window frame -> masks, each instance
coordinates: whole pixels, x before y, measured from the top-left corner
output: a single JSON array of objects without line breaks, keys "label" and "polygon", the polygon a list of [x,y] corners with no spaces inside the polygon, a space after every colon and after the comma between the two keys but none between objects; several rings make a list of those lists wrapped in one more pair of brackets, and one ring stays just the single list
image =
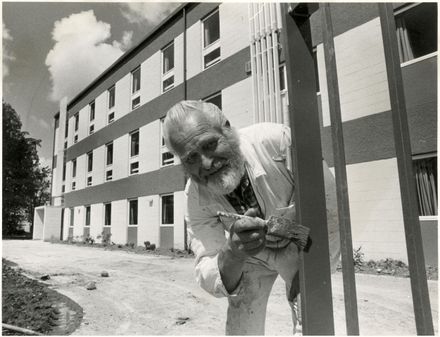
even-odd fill
[{"label": "window frame", "polygon": [[[140,165],[139,161],[140,151],[140,133],[139,129],[138,129],[131,132],[130,131],[129,144],[129,175],[131,175],[138,174]],[[137,153],[133,154],[132,153],[133,146],[132,144],[133,140],[133,136],[137,133]],[[134,165],[137,164],[137,168],[133,172],[132,170],[132,166]]]},{"label": "window frame", "polygon": [[[111,124],[115,120],[115,116],[116,96],[116,87],[117,86],[113,85],[107,89],[107,124]],[[113,96],[113,100],[111,100],[112,94]],[[112,101],[113,105],[109,105]]]},{"label": "window frame", "polygon": [[94,129],[95,123],[94,125],[95,119],[96,107],[95,100],[93,100],[93,101],[89,103],[89,135],[93,134],[94,133]]},{"label": "window frame", "polygon": [[[398,8],[394,11],[394,16],[395,20],[397,20],[399,16],[405,15],[405,13],[419,6],[421,6],[428,3],[424,2],[420,2],[418,3],[409,3],[402,6]],[[404,67],[421,61],[438,55],[438,41],[437,43],[437,50],[423,55],[418,57],[415,57],[409,60],[405,61],[400,61],[401,65],[401,67]],[[437,19],[436,25],[438,28],[438,16]],[[438,40],[438,35],[437,37],[437,42]],[[399,53],[399,58],[400,56],[400,51]]]},{"label": "window frame", "polygon": [[84,205],[85,211],[85,222],[84,227],[85,227],[89,228],[91,223],[91,205],[86,205],[85,207]]},{"label": "window frame", "polygon": [[[164,93],[174,88],[175,80],[175,45],[174,40],[161,49],[161,92]],[[173,67],[165,71],[164,69],[165,61],[165,51],[172,47],[173,49]],[[165,88],[165,81],[170,80],[172,77],[172,83],[168,85]]]},{"label": "window frame", "polygon": [[[202,38],[201,37],[202,49],[202,58],[203,70],[208,68],[221,61],[221,47],[220,24],[220,14],[218,6],[217,8],[201,20]],[[216,40],[205,46],[204,32],[205,30],[205,22],[209,20],[213,16],[217,14],[219,15],[219,38]],[[206,63],[205,62],[205,57],[213,52],[219,48],[219,56],[216,58]]]},{"label": "window frame", "polygon": [[[204,102],[213,104],[217,106],[221,111],[222,109],[223,102],[222,95],[222,91],[219,91],[211,95],[206,97],[207,98],[202,99]],[[220,97],[220,107],[211,101],[213,98],[217,98],[215,97]]]},{"label": "window frame", "polygon": [[[416,178],[416,173],[414,169],[415,163],[417,161],[429,159],[435,159],[437,163],[437,169],[436,171],[438,175],[438,157],[437,153],[425,153],[427,154],[418,155],[414,155],[412,156],[412,160],[414,179],[415,184],[417,185]],[[419,220],[422,221],[434,220],[438,220],[438,214],[436,215],[422,215],[418,214]],[[417,205],[418,213],[420,213],[419,204],[419,197],[417,193],[416,193]],[[437,194],[437,203],[438,201],[438,180],[437,182],[436,190]],[[417,192],[417,186],[416,188],[416,192]]]},{"label": "window frame", "polygon": [[[127,222],[129,227],[135,227],[139,225],[139,203],[138,198],[134,198],[132,199],[128,199],[128,220]],[[136,223],[131,223],[131,206],[132,202],[136,202],[136,213],[135,217],[136,219]]]},{"label": "window frame", "polygon": [[[103,227],[111,227],[112,217],[112,204],[111,202],[108,202],[104,203],[104,220]],[[109,217],[109,224],[107,224],[107,206],[109,206],[110,210]]]},{"label": "window frame", "polygon": [[[135,69],[131,71],[131,99],[131,110],[135,110],[137,108],[141,105],[140,99],[141,91],[141,67],[140,65],[135,68]],[[135,87],[135,73],[139,72],[138,88],[134,91]],[[134,102],[135,100],[139,100],[138,101],[135,105]]]},{"label": "window frame", "polygon": [[[174,222],[175,216],[175,202],[174,193],[167,193],[169,194],[164,194],[160,195],[160,227],[174,227],[175,225],[175,220]],[[170,195],[173,199],[173,223],[171,224],[165,224],[163,223],[164,201],[163,199],[166,197],[170,197]]]},{"label": "window frame", "polygon": [[[167,147],[164,140],[163,126],[164,122],[164,118],[161,118],[159,122],[160,124],[160,150],[159,159],[161,168],[164,167],[171,166],[175,164],[175,157],[174,155]],[[173,156],[166,161],[170,161],[168,163],[164,163],[163,159],[163,155],[167,153],[169,153]]]}]

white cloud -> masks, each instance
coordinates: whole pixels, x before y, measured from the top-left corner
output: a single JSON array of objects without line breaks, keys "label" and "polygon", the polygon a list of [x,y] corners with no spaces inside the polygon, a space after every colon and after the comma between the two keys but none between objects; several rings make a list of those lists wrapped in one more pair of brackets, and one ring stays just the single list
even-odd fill
[{"label": "white cloud", "polygon": [[3,70],[2,74],[3,78],[7,76],[9,73],[9,67],[8,62],[14,60],[15,58],[13,54],[11,52],[9,48],[9,42],[13,40],[13,39],[9,32],[4,23],[2,23],[2,29],[3,33],[2,37],[3,45],[3,59],[2,57],[3,65],[2,70]]},{"label": "white cloud", "polygon": [[48,122],[41,118],[36,117],[35,115],[31,115],[30,118],[31,121],[36,124],[40,126],[41,128],[49,130],[51,128]]},{"label": "white cloud", "polygon": [[131,46],[131,42],[132,32],[125,32],[121,42],[113,41],[111,44],[106,42],[111,36],[110,32],[111,28],[110,24],[101,21],[97,21],[93,10],[89,10],[71,15],[55,22],[52,37],[55,42],[54,46],[49,52],[46,58],[46,64],[51,75],[52,85],[50,96],[51,100],[56,101],[61,99],[66,96],[71,99],[81,90],[90,83],[107,68]]},{"label": "white cloud", "polygon": [[155,25],[159,23],[175,9],[180,5],[179,3],[159,2],[133,2],[129,3],[121,4],[122,8],[121,10],[124,17],[131,23],[135,23],[140,24],[147,23],[151,25]]}]

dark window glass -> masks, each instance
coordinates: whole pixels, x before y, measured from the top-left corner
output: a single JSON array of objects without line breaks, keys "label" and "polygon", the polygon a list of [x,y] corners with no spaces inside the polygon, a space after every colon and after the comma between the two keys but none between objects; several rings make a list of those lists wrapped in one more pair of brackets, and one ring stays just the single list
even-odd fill
[{"label": "dark window glass", "polygon": [[108,170],[107,172],[106,170],[106,179],[107,181],[112,180],[112,170]]},{"label": "dark window glass", "polygon": [[221,93],[218,93],[204,100],[206,102],[211,103],[215,105],[220,109],[222,109],[222,97]]},{"label": "dark window glass", "polygon": [[111,226],[111,204],[109,203],[110,204],[105,204],[105,218],[104,225],[107,226]]},{"label": "dark window glass", "polygon": [[433,157],[429,158],[426,158],[413,161],[414,170],[418,200],[419,216],[431,216],[438,215],[438,210],[437,203],[438,199],[437,188],[437,157]]},{"label": "dark window glass", "polygon": [[135,163],[131,163],[130,166],[130,174],[138,173],[139,171],[139,162],[133,162]]},{"label": "dark window glass", "polygon": [[79,125],[79,114],[77,114],[79,113],[75,114],[74,129],[76,131],[78,131]]},{"label": "dark window glass", "polygon": [[140,83],[141,75],[141,70],[139,66],[137,69],[132,72],[132,93],[134,93],[140,90],[141,82]]},{"label": "dark window glass", "polygon": [[115,88],[114,86],[108,90],[108,108],[110,109],[114,107],[115,105]]},{"label": "dark window glass", "polygon": [[402,63],[431,53],[437,51],[437,3],[422,3],[401,13],[396,15],[396,30],[400,59]]},{"label": "dark window glass", "polygon": [[172,88],[173,88],[174,84],[174,76],[170,76],[170,77],[163,81],[163,90],[164,92]]},{"label": "dark window glass", "polygon": [[129,224],[132,225],[137,225],[138,223],[138,200],[130,200],[129,205]]},{"label": "dark window glass", "polygon": [[93,102],[95,101],[91,102],[89,106],[90,106],[90,121],[93,121],[95,118],[95,102]]},{"label": "dark window glass", "polygon": [[70,226],[73,227],[74,225],[74,208],[70,208]]},{"label": "dark window glass", "polygon": [[174,44],[170,44],[170,45],[163,49],[163,74],[167,74],[166,73],[174,68]]},{"label": "dark window glass", "polygon": [[162,224],[173,224],[174,222],[174,196],[172,195],[162,196]]},{"label": "dark window glass", "polygon": [[204,56],[204,59],[205,67],[207,67],[216,63],[216,62],[220,60],[220,48],[216,48],[215,50]]},{"label": "dark window glass", "polygon": [[219,39],[220,37],[220,30],[219,15],[219,11],[217,10],[214,14],[210,15],[204,22],[203,28],[204,32],[204,47],[208,46]]},{"label": "dark window glass", "polygon": [[76,177],[76,170],[77,164],[76,159],[72,161],[72,176],[73,178]]},{"label": "dark window glass", "polygon": [[88,156],[88,167],[87,171],[90,172],[93,170],[93,153],[89,153]]},{"label": "dark window glass", "polygon": [[86,208],[86,221],[85,226],[90,226],[90,220],[91,212],[91,208],[92,207],[88,206]]},{"label": "dark window glass", "polygon": [[106,165],[112,165],[113,163],[113,143],[111,143],[107,145]]},{"label": "dark window glass", "polygon": [[131,156],[135,156],[139,154],[139,132],[136,132],[131,134],[131,149],[130,154]]}]

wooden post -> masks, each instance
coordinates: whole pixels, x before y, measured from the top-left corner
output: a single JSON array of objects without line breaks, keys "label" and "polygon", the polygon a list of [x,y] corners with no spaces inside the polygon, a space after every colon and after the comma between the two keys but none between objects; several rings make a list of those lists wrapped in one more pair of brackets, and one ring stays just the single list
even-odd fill
[{"label": "wooden post", "polygon": [[393,9],[391,3],[378,3],[388,78],[395,144],[399,176],[404,225],[409,266],[411,285],[415,316],[417,335],[433,335],[434,333],[425,266],[419,219],[418,214],[415,182],[412,167],[411,148],[402,76],[396,36],[396,27]]},{"label": "wooden post", "polygon": [[359,335],[359,328],[356,287],[354,266],[349,202],[344,143],[337,72],[335,49],[334,43],[333,28],[331,17],[330,5],[327,3],[319,5],[322,11],[322,26],[327,82],[329,102],[335,171],[338,212],[340,235],[342,268],[344,292],[346,327],[348,335]]},{"label": "wooden post", "polygon": [[292,135],[292,157],[295,180],[295,199],[298,223],[310,227],[312,244],[309,251],[301,253],[300,277],[303,335],[334,335],[333,309],[331,285],[328,237],[321,143],[320,127],[316,91],[316,82],[312,52],[310,27],[308,19],[312,10],[312,5],[302,4],[281,4],[284,35],[283,47],[285,48],[289,99],[289,111]]}]

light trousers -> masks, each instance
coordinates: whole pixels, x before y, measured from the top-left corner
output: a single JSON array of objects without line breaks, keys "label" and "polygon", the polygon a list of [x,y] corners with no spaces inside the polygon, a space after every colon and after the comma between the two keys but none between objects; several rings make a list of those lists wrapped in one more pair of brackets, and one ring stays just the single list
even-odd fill
[{"label": "light trousers", "polygon": [[241,284],[242,288],[238,295],[228,297],[229,304],[227,313],[226,332],[227,335],[264,335],[265,331],[266,310],[268,299],[275,281],[279,274],[284,281],[286,286],[286,295],[292,311],[293,324],[295,329],[297,317],[293,309],[295,305],[295,298],[299,290],[297,282],[292,282],[297,274],[299,258],[297,245],[290,243],[287,247],[280,249],[272,249],[266,248],[254,257],[249,258],[245,264]]}]

